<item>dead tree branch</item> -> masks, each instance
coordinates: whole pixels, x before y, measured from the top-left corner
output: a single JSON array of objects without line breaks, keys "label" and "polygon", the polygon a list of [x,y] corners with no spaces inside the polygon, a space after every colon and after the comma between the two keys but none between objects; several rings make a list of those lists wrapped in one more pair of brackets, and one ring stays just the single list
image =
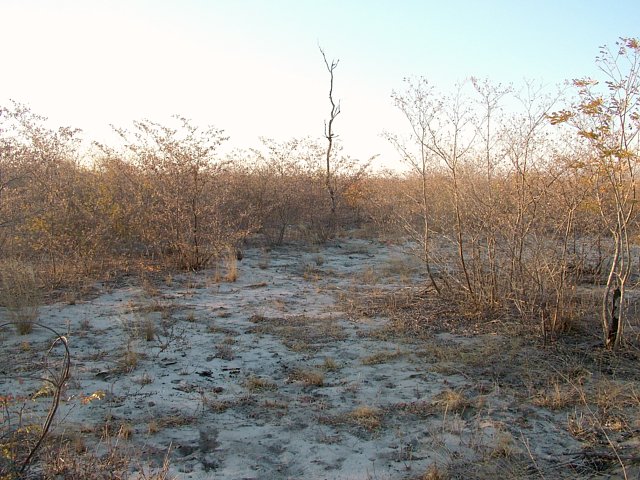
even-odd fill
[{"label": "dead tree branch", "polygon": [[336,103],[333,98],[334,78],[334,71],[339,64],[339,60],[332,60],[330,64],[323,49],[319,47],[321,53],[326,67],[330,75],[330,80],[329,97],[331,108],[328,123],[325,119],[325,124],[324,135],[328,142],[326,153],[326,168],[325,185],[330,198],[331,205],[330,230],[331,236],[335,232],[336,224],[336,215],[337,205],[336,194],[333,182],[333,176],[331,168],[331,156],[333,145],[333,141],[337,136],[333,131],[333,124],[335,120],[340,113],[340,102]]}]

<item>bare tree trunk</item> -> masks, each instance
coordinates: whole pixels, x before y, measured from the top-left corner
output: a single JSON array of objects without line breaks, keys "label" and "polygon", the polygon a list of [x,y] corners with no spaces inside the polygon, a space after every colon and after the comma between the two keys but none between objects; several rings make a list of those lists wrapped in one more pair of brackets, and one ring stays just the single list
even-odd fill
[{"label": "bare tree trunk", "polygon": [[336,104],[333,97],[334,71],[338,65],[339,60],[333,60],[329,63],[323,50],[319,48],[323,57],[325,65],[330,75],[330,81],[329,98],[331,106],[330,115],[328,123],[325,120],[325,130],[324,135],[328,142],[326,153],[326,165],[325,186],[329,195],[330,201],[329,235],[334,236],[337,226],[337,206],[336,195],[333,183],[333,176],[331,166],[331,156],[333,145],[333,140],[336,136],[333,132],[333,123],[340,112],[340,106],[339,102]]},{"label": "bare tree trunk", "polygon": [[423,143],[421,150],[422,160],[422,199],[423,233],[423,239],[422,243],[424,256],[424,260],[429,278],[432,285],[438,294],[441,294],[441,291],[435,280],[431,267],[430,236],[429,222],[428,197],[426,178],[426,154]]}]

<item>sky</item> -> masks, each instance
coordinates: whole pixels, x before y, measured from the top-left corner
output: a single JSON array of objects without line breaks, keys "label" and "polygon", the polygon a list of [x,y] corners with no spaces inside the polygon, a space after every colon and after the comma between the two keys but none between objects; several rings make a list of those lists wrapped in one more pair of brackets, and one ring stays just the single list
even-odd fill
[{"label": "sky", "polygon": [[636,0],[447,0],[148,0],[0,0],[0,106],[12,99],[30,106],[33,111],[49,118],[52,124],[82,128],[85,137],[109,143],[113,139],[110,125],[129,128],[134,120],[145,118],[167,124],[172,114],[179,114],[199,125],[214,125],[230,136],[226,149],[258,147],[260,136],[283,141],[306,136],[322,138],[330,107],[328,98],[329,76],[318,48],[322,46],[328,58],[340,60],[335,73],[334,95],[341,105],[341,113],[333,125],[348,155],[361,160],[378,154],[375,167],[393,166],[399,156],[381,135],[385,131],[402,133],[407,125],[391,100],[392,91],[403,91],[403,78],[423,76],[444,92],[471,75],[498,83],[519,85],[526,79],[539,81],[552,88],[568,79],[593,75],[599,45],[613,45],[619,36],[640,37],[640,3]]}]

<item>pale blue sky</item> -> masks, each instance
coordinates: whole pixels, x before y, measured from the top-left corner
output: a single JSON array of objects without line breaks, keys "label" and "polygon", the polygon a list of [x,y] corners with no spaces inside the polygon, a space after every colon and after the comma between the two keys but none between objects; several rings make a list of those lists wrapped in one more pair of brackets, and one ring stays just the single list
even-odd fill
[{"label": "pale blue sky", "polygon": [[256,147],[259,135],[283,139],[308,135],[321,137],[328,110],[328,76],[317,47],[320,42],[329,57],[341,59],[336,73],[335,94],[342,102],[342,113],[334,125],[349,154],[362,158],[381,153],[380,162],[394,162],[394,153],[380,136],[382,130],[399,131],[405,126],[389,100],[392,89],[402,89],[403,76],[424,76],[444,90],[468,76],[487,77],[496,82],[518,84],[525,78],[541,80],[551,86],[572,78],[595,73],[594,60],[600,44],[613,45],[619,36],[640,36],[640,1],[549,0],[437,1],[329,0],[200,0],[165,1],[87,0],[65,1],[2,0],[0,4],[2,67],[0,78],[0,105],[11,98],[27,104],[56,123],[82,127],[88,137],[108,140],[109,124],[128,127],[133,119],[148,118],[164,122],[174,112],[225,130],[231,137],[229,147]]}]

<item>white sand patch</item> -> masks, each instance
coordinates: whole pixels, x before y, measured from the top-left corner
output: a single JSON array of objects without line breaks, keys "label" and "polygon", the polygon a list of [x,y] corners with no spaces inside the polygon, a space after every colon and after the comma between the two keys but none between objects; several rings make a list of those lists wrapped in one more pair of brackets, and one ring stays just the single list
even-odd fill
[{"label": "white sand patch", "polygon": [[[166,284],[157,285],[154,296],[136,285],[102,293],[92,300],[71,305],[57,304],[42,308],[40,321],[67,336],[73,357],[72,378],[67,387],[54,429],[57,434],[81,429],[88,443],[97,443],[107,423],[115,428],[127,424],[132,434],[123,443],[137,446],[148,455],[141,462],[158,465],[171,447],[171,470],[179,478],[277,479],[282,478],[329,479],[392,479],[419,476],[431,465],[486,461],[496,450],[496,445],[513,437],[512,454],[516,461],[526,463],[521,439],[526,439],[535,454],[546,457],[555,451],[579,448],[579,443],[558,425],[556,416],[540,409],[517,410],[515,399],[489,380],[473,378],[463,371],[444,371],[420,354],[421,344],[376,339],[365,334],[387,322],[385,318],[348,319],[336,298],[352,295],[354,286],[387,291],[408,282],[424,282],[418,262],[397,247],[360,240],[346,240],[311,252],[292,247],[275,248],[268,253],[250,248],[239,265],[239,277],[236,283],[214,283],[215,271],[175,276]],[[9,332],[3,336],[3,365],[12,354],[18,359],[24,341],[36,352],[51,336],[39,330],[22,338]],[[34,386],[8,374],[0,380],[3,391],[34,390]],[[459,341],[468,346],[485,340],[444,335],[433,336],[433,342],[444,345]],[[104,398],[84,404],[82,399],[100,390]],[[465,397],[457,403],[445,396],[458,391]]]}]

